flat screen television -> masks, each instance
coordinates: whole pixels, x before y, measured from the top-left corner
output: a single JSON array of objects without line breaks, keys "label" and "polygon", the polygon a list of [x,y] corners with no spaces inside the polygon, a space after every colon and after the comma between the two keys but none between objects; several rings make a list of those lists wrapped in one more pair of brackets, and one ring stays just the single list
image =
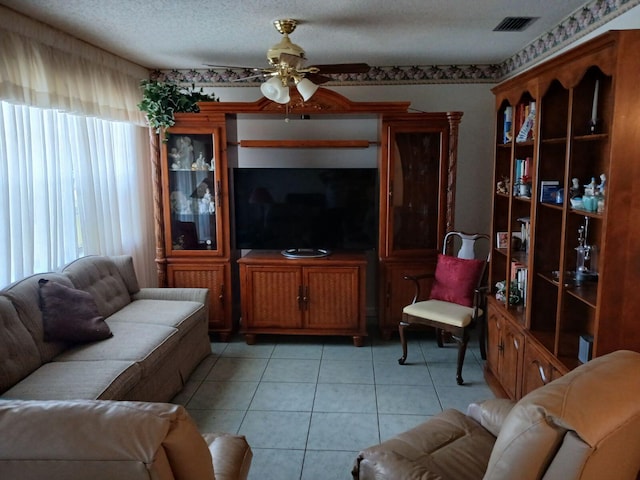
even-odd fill
[{"label": "flat screen television", "polygon": [[233,172],[235,239],[235,246],[239,249],[265,249],[274,250],[297,249],[362,250],[376,249],[378,232],[378,173],[376,168],[235,168]]}]

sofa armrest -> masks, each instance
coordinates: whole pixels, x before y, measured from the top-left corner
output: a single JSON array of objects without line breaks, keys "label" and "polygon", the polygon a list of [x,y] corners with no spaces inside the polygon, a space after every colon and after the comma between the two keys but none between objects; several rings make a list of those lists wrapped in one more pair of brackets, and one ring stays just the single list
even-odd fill
[{"label": "sofa armrest", "polygon": [[507,416],[516,403],[508,399],[496,398],[487,400],[477,403],[471,403],[467,409],[467,415],[475,420],[492,434],[497,437],[500,431],[502,425]]},{"label": "sofa armrest", "polygon": [[167,300],[190,301],[200,302],[207,306],[209,297],[209,290],[205,288],[143,288],[131,297],[134,300]]},{"label": "sofa armrest", "polygon": [[134,479],[163,478],[215,480],[211,454],[196,425],[182,406],[160,403],[88,400],[48,401],[13,401],[0,402],[0,478],[19,478],[23,480],[35,480],[45,478],[54,480],[85,479],[102,480],[118,478]]}]

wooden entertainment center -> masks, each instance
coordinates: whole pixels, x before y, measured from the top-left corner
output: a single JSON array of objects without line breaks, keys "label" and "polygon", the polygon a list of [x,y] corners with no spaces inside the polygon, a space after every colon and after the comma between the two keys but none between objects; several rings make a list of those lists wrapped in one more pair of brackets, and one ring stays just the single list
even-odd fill
[{"label": "wooden entertainment center", "polygon": [[[306,103],[292,87],[290,104],[282,105],[263,98],[255,102],[205,102],[200,104],[200,113],[176,114],[176,124],[170,128],[167,142],[161,142],[157,135],[152,135],[152,160],[154,168],[154,207],[156,223],[156,261],[160,286],[209,288],[210,294],[210,333],[219,335],[225,342],[238,327],[248,343],[254,343],[258,334],[350,335],[359,347],[367,334],[365,318],[365,273],[367,262],[364,253],[335,251],[323,258],[286,258],[280,252],[253,250],[245,254],[233,247],[229,158],[237,157],[239,149],[347,149],[376,148],[379,183],[377,261],[377,292],[379,330],[387,337],[396,331],[402,307],[411,301],[412,292],[403,279],[404,275],[433,271],[444,234],[453,227],[458,133],[462,112],[428,113],[408,113],[409,102],[353,102],[333,91],[321,87]],[[378,120],[377,140],[316,138],[237,139],[237,119],[239,115],[323,116],[331,115],[355,119],[370,116]]]}]

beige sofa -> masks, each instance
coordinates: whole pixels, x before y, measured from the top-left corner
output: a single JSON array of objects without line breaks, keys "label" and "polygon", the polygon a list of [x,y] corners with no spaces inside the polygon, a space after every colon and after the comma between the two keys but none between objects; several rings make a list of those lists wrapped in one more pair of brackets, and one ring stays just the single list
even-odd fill
[{"label": "beige sofa", "polygon": [[575,369],[566,375],[528,394],[515,404],[506,399],[494,399],[469,406],[467,415],[455,410],[447,410],[412,429],[360,453],[353,469],[353,478],[361,480],[446,480],[535,480],[600,480],[604,479],[635,480],[640,468],[640,352],[618,351],[595,359]]},{"label": "beige sofa", "polygon": [[[166,402],[179,392],[194,369],[211,351],[208,335],[208,289],[139,288],[131,257],[86,256],[68,264],[59,271],[33,275],[0,290],[0,399],[68,400],[81,399],[132,400]],[[100,314],[105,318],[113,336],[103,340],[86,343],[44,340],[43,319],[40,303],[40,279],[51,280],[57,284],[90,293]]]},{"label": "beige sofa", "polygon": [[200,435],[194,423],[181,406],[159,403],[116,401],[6,401],[0,400],[0,478],[8,480],[115,480],[243,480],[247,478],[252,457],[252,453],[244,437],[231,435]]}]

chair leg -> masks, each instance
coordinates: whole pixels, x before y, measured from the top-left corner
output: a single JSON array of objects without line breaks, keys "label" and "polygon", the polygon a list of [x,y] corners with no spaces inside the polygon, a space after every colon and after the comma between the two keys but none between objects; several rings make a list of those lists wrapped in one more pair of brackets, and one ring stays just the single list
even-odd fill
[{"label": "chair leg", "polygon": [[444,332],[442,329],[438,328],[436,328],[436,337],[437,345],[439,348],[443,348],[444,344],[443,340]]},{"label": "chair leg", "polygon": [[469,339],[469,332],[465,329],[463,333],[462,338],[455,336],[456,341],[458,344],[458,356],[457,363],[456,380],[458,385],[462,385],[464,382],[462,376],[462,369]]},{"label": "chair leg", "polygon": [[400,340],[402,348],[402,357],[398,361],[399,365],[404,365],[407,357],[407,343],[405,335],[405,329],[410,325],[401,321],[398,328]]}]

